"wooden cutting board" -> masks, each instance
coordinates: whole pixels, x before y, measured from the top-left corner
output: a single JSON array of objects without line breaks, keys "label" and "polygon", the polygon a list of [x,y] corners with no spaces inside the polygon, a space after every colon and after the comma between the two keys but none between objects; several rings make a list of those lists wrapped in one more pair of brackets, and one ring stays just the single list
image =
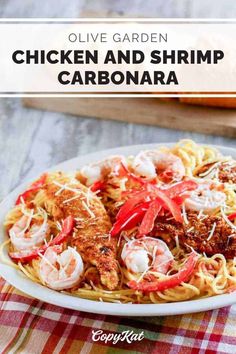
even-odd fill
[{"label": "wooden cutting board", "polygon": [[157,125],[161,127],[202,133],[232,137],[236,137],[236,109],[225,109],[197,106],[180,103],[176,100],[161,100],[157,98],[68,98],[25,98],[23,101],[24,105],[28,107],[60,112],[86,117],[109,119],[134,123],[153,125]]}]

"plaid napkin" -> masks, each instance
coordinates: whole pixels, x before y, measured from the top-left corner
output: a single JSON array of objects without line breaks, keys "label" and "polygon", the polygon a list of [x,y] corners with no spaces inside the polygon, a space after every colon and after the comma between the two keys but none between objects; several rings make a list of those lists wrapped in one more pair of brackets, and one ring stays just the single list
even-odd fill
[{"label": "plaid napkin", "polygon": [[[136,353],[185,353],[236,353],[236,315],[228,308],[189,315],[179,316],[130,318],[91,314],[65,309],[42,302],[27,296],[17,290],[0,278],[0,353],[25,353],[29,354],[48,353],[92,353],[106,354],[125,353],[129,354]],[[99,330],[108,338],[108,334],[117,334],[126,331],[132,331],[137,334],[144,334],[144,338],[139,341],[128,342],[119,340],[115,345],[111,340],[106,342],[95,337],[93,341],[93,332]]]}]

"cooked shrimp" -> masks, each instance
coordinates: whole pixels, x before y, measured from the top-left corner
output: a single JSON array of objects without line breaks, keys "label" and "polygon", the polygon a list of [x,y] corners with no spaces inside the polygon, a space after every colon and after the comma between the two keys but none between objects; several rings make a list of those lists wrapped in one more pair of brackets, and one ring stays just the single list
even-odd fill
[{"label": "cooked shrimp", "polygon": [[81,257],[79,253],[73,248],[69,247],[65,251],[61,252],[61,248],[57,246],[53,246],[48,248],[43,256],[42,256],[39,267],[39,275],[42,281],[49,287],[55,290],[60,290],[72,288],[74,286],[80,281],[81,276],[83,272],[83,262]]},{"label": "cooked shrimp", "polygon": [[178,181],[182,179],[185,174],[185,168],[181,159],[177,156],[171,153],[162,152],[157,150],[147,150],[139,153],[135,158],[133,162],[133,168],[135,173],[141,176],[146,177],[152,179],[158,176],[167,180],[173,180]]},{"label": "cooked shrimp", "polygon": [[164,241],[150,237],[146,237],[141,239],[135,239],[128,242],[124,245],[121,255],[122,259],[129,270],[134,273],[141,273],[145,272],[149,270],[158,272],[166,274],[173,260],[173,256],[169,249]]},{"label": "cooked shrimp", "polygon": [[125,159],[123,156],[119,155],[113,155],[109,157],[100,161],[84,166],[80,171],[80,176],[85,180],[81,182],[85,182],[86,186],[91,186],[94,182],[102,180],[111,173],[117,173],[121,163],[122,163],[126,164]]},{"label": "cooked shrimp", "polygon": [[205,182],[206,181],[199,183],[199,184],[198,188],[193,191],[192,192],[189,198],[188,197],[185,201],[186,210],[187,209],[195,211],[211,211],[220,207],[224,204],[226,200],[226,196],[225,193],[215,190],[213,185],[212,182]]},{"label": "cooked shrimp", "polygon": [[49,230],[49,226],[47,220],[47,213],[43,210],[43,218],[42,222],[38,220],[37,221],[33,219],[33,212],[29,215],[23,215],[12,227],[9,231],[10,238],[13,245],[16,250],[29,250],[33,248],[42,244],[47,235]]}]

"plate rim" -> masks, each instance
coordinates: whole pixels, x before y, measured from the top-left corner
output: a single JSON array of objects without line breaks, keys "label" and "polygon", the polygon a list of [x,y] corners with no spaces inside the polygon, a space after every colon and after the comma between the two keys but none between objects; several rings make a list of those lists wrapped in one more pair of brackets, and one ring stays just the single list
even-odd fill
[{"label": "plate rim", "polygon": [[[50,304],[74,310],[100,314],[120,316],[154,316],[177,315],[205,311],[236,304],[236,294],[232,293],[212,296],[207,298],[160,304],[129,304],[101,302],[92,300],[85,299],[55,291],[32,281],[24,276],[21,272],[8,265],[2,263],[1,257],[0,259],[1,263],[0,274],[5,280],[17,289],[27,295]],[[111,154],[122,154],[130,155],[127,150],[141,150],[164,146],[173,146],[177,142],[167,143],[161,143],[143,144],[129,145],[103,150],[82,155],[66,160],[47,169],[46,171],[58,170],[70,165],[76,164],[74,169],[77,169],[84,164],[83,160],[95,161]],[[35,178],[28,179],[12,190],[0,203],[0,221],[1,225],[0,236],[0,240],[7,238],[2,224],[3,218],[8,210],[8,204],[12,204],[14,198]],[[198,144],[208,146],[221,150],[224,153],[232,155],[236,158],[236,148],[210,144]]]}]

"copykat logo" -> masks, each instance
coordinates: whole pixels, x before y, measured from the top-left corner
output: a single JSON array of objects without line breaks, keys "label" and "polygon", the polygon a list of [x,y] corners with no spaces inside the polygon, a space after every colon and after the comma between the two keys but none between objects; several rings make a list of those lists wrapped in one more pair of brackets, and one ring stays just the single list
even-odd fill
[{"label": "copykat logo", "polygon": [[120,341],[123,342],[131,343],[137,341],[142,341],[140,340],[144,339],[144,332],[136,333],[132,330],[122,331],[124,332],[118,333],[104,333],[103,330],[93,330],[92,333],[92,339],[94,342],[101,341],[106,343],[110,342],[113,344],[115,344]]}]

